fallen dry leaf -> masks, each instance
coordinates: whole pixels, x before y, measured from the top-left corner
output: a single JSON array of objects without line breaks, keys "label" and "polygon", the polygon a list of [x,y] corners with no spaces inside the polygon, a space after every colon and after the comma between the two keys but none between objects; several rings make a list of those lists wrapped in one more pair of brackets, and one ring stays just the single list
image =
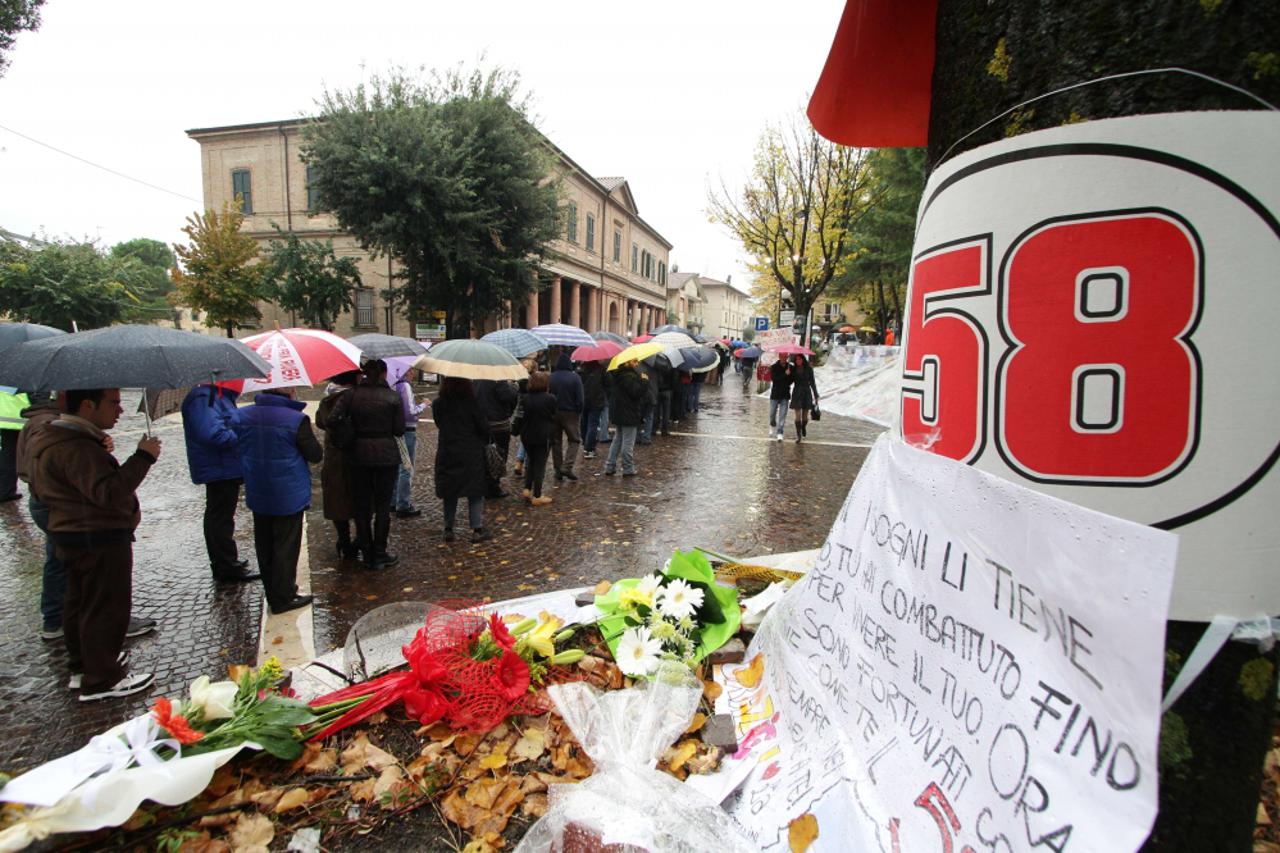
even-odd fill
[{"label": "fallen dry leaf", "polygon": [[511,749],[511,757],[514,762],[538,759],[546,750],[546,734],[544,729],[531,727],[524,732]]},{"label": "fallen dry leaf", "polygon": [[718,768],[723,752],[717,747],[711,747],[705,751],[692,758],[685,764],[690,775],[710,773]]},{"label": "fallen dry leaf", "polygon": [[348,790],[350,798],[354,801],[367,803],[372,802],[376,799],[374,791],[377,780],[373,779],[365,779],[351,785]]},{"label": "fallen dry leaf", "polygon": [[178,849],[178,853],[228,853],[231,849],[228,843],[223,839],[213,839],[208,832],[202,832],[195,836],[186,838]]},{"label": "fallen dry leaf", "polygon": [[700,730],[707,720],[707,715],[701,712],[696,712],[689,725],[685,730],[684,734],[691,734]]},{"label": "fallen dry leaf", "polygon": [[368,717],[368,725],[378,725],[386,723],[388,719],[387,713],[380,711]]},{"label": "fallen dry leaf", "polygon": [[478,780],[467,787],[464,797],[469,804],[484,809],[491,809],[499,796],[507,785],[506,781],[494,778],[487,778]]},{"label": "fallen dry leaf", "polygon": [[383,769],[373,788],[373,796],[380,801],[386,793],[394,793],[394,789],[399,787],[404,778],[404,773],[398,765],[392,765]]},{"label": "fallen dry leaf", "polygon": [[723,686],[713,680],[703,681],[703,694],[707,701],[714,703],[719,698],[723,691]]},{"label": "fallen dry leaf", "polygon": [[668,759],[670,770],[674,772],[679,770],[686,762],[696,754],[698,746],[698,742],[691,739],[687,739],[668,750],[664,758]]},{"label": "fallen dry leaf", "polygon": [[507,765],[507,756],[505,752],[494,751],[480,759],[479,764],[480,768],[486,770],[494,770],[502,768]]},{"label": "fallen dry leaf", "polygon": [[790,850],[794,853],[804,853],[819,835],[819,829],[817,819],[810,813],[806,812],[788,823],[788,839]]},{"label": "fallen dry leaf", "polygon": [[274,827],[270,819],[259,813],[242,813],[230,831],[229,838],[232,849],[236,853],[266,853],[274,836]]},{"label": "fallen dry leaf", "polygon": [[462,849],[462,853],[495,853],[505,845],[505,841],[500,834],[493,832],[487,832],[480,835],[474,836]]},{"label": "fallen dry leaf", "polygon": [[758,685],[764,673],[765,662],[763,653],[757,653],[745,668],[738,669],[734,674],[734,678],[744,687],[751,689]]},{"label": "fallen dry leaf", "polygon": [[396,759],[388,753],[369,742],[366,734],[362,732],[341,754],[343,772],[349,775],[356,773],[365,767],[380,770],[396,763]]},{"label": "fallen dry leaf", "polygon": [[526,795],[525,799],[521,804],[521,811],[522,815],[532,818],[540,818],[546,814],[548,807],[547,794],[542,792],[534,792]]}]

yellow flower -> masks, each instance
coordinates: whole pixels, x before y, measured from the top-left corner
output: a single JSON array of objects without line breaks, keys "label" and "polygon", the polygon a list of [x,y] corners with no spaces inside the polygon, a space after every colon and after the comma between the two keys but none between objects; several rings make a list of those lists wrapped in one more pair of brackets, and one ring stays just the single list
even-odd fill
[{"label": "yellow flower", "polygon": [[275,655],[270,655],[263,663],[259,669],[259,674],[269,683],[274,683],[284,677],[284,670],[280,661]]},{"label": "yellow flower", "polygon": [[642,606],[651,608],[653,605],[653,595],[645,590],[638,587],[631,587],[620,592],[619,599],[619,606],[625,609],[635,609]]},{"label": "yellow flower", "polygon": [[540,615],[541,620],[535,628],[521,638],[521,642],[525,644],[539,654],[549,659],[555,655],[554,637],[563,623],[561,619],[543,611]]}]

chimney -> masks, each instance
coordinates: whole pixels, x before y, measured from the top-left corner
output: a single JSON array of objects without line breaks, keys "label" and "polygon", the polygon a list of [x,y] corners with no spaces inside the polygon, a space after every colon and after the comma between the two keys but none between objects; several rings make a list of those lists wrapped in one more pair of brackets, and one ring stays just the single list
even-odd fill
[{"label": "chimney", "polygon": [[731,284],[732,276],[730,273],[726,278],[726,284]]}]

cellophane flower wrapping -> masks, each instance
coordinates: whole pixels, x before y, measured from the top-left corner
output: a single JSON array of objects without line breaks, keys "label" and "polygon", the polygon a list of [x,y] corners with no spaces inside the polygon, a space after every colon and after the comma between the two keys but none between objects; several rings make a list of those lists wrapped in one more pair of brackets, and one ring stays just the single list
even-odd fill
[{"label": "cellophane flower wrapping", "polygon": [[615,853],[626,851],[751,851],[756,849],[737,824],[717,803],[656,768],[659,757],[687,728],[699,704],[703,686],[688,667],[665,661],[650,680],[627,689],[603,692],[586,683],[558,684],[547,691],[557,710],[595,764],[595,774],[580,783],[550,786],[548,812],[528,830],[515,853],[603,848]]}]

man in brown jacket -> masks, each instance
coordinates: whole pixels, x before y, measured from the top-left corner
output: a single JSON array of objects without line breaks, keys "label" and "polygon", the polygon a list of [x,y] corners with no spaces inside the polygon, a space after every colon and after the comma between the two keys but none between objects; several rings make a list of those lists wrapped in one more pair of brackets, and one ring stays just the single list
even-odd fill
[{"label": "man in brown jacket", "polygon": [[153,436],[143,436],[135,453],[120,464],[103,444],[122,413],[119,389],[65,391],[65,413],[31,438],[30,453],[34,483],[41,501],[49,507],[49,534],[67,571],[68,586],[63,606],[63,622],[73,685],[77,674],[82,673],[80,702],[133,694],[150,686],[151,673],[127,674],[121,653],[129,620],[132,587],[133,533],[142,517],[135,491],[160,454],[161,441]]}]

